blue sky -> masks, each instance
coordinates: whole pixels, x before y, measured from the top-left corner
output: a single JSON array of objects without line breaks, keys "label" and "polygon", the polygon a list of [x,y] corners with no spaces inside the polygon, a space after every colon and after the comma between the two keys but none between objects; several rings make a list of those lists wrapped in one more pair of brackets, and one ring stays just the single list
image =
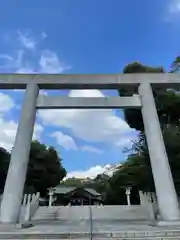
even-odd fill
[{"label": "blue sky", "polygon": [[[33,72],[48,73],[120,73],[125,65],[133,61],[140,61],[145,64],[156,65],[162,65],[168,68],[173,60],[179,53],[180,33],[179,29],[180,13],[180,0],[139,0],[135,1],[129,0],[55,0],[51,1],[45,0],[32,1],[14,0],[7,0],[0,3],[1,10],[0,19],[1,24],[0,33],[0,72],[8,72],[29,73]],[[124,121],[122,112],[107,110],[78,110],[41,111],[37,113],[34,137],[44,143],[56,147],[70,176],[94,176],[105,169],[110,165],[123,161],[126,157],[123,153],[123,148],[130,145],[136,134]],[[0,96],[0,121],[1,125],[0,136],[0,144],[8,149],[11,149],[16,131],[23,95],[22,91],[1,91]],[[96,90],[86,91],[65,91],[42,92],[41,94],[56,94],[74,96],[102,97],[106,95],[117,95],[116,91],[101,91]]]}]

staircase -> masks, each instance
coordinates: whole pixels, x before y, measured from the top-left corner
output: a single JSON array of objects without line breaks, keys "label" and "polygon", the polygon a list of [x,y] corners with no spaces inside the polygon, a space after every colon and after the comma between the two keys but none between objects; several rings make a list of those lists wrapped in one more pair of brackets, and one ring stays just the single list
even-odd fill
[{"label": "staircase", "polygon": [[[128,221],[126,220],[146,221],[150,221],[154,220],[154,217],[151,211],[147,208],[145,208],[141,206],[129,206],[131,207],[124,205],[126,206],[91,206],[92,218],[94,220],[121,220]],[[51,219],[56,218],[60,220],[89,220],[90,216],[89,206],[70,206],[72,207],[64,206],[61,206],[57,207],[39,207],[34,216],[32,219],[35,220]]]},{"label": "staircase", "polygon": [[[120,207],[116,206],[116,210],[111,211],[109,210],[115,209],[108,206],[106,208],[102,207],[88,206],[74,206],[72,207],[39,207],[32,219],[33,227],[21,229],[13,227],[4,227],[0,225],[0,239],[55,239],[98,240],[103,240],[107,239],[112,240],[149,240],[180,240],[180,227],[161,227],[153,226],[153,221],[148,216],[147,212],[140,212],[138,221],[129,220],[130,215],[129,215],[133,208],[128,212],[127,208],[120,209]],[[133,214],[137,214],[138,208],[134,208]],[[120,212],[126,214],[123,216],[119,216]]]},{"label": "staircase", "polygon": [[44,206],[43,207],[39,207],[36,212],[32,218],[32,222],[39,222],[37,221],[41,222],[52,221],[58,220],[59,212],[59,208],[57,207],[50,207],[52,208]]}]

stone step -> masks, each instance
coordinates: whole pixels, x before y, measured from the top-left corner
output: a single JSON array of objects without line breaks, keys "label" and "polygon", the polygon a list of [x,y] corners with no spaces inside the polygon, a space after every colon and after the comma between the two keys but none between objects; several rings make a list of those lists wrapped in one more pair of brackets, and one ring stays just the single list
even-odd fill
[{"label": "stone step", "polygon": [[109,233],[94,233],[91,239],[89,233],[50,233],[26,232],[15,232],[17,233],[0,232],[0,239],[38,239],[63,239],[90,240],[90,239],[94,240],[107,240],[105,239],[114,240],[143,240],[180,240],[180,231],[160,231],[158,232],[129,232]]},{"label": "stone step", "polygon": [[47,219],[51,220],[52,219],[56,219],[58,216],[57,208],[54,208],[50,209],[46,207],[47,208],[41,207],[36,211],[36,212],[33,217],[32,220],[36,220]]},{"label": "stone step", "polygon": [[[128,220],[139,220],[143,221],[148,220],[152,220],[153,218],[150,213],[151,212],[150,210],[138,205],[138,206],[103,206],[91,206],[92,216],[93,220],[98,219],[109,220],[107,219]],[[90,214],[89,210],[89,206],[73,206],[69,207],[65,206],[60,206],[58,207],[51,207],[53,208],[45,207],[39,207],[37,211],[33,217],[33,219],[41,219],[50,217],[54,214],[60,219],[69,219],[73,220],[80,219],[89,219],[89,214]]]}]

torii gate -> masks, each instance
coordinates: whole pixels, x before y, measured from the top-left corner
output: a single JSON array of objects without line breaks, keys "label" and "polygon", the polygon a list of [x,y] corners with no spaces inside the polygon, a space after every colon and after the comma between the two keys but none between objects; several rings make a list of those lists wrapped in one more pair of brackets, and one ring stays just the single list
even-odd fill
[{"label": "torii gate", "polygon": [[[0,89],[26,89],[19,123],[14,145],[12,150],[11,159],[0,209],[0,219],[1,223],[17,223],[22,201],[24,185],[26,177],[29,155],[36,113],[36,109],[88,108],[141,108],[150,157],[152,169],[155,185],[161,219],[166,224],[174,224],[180,221],[180,213],[178,201],[166,152],[160,126],[155,104],[152,89],[153,86],[166,87],[171,88],[180,84],[180,74],[152,74],[125,74],[95,75],[91,74],[87,75],[37,74],[0,74]],[[122,86],[128,88],[137,86],[139,95],[128,97],[85,98],[72,98],[57,96],[38,96],[40,89],[118,89]]]}]

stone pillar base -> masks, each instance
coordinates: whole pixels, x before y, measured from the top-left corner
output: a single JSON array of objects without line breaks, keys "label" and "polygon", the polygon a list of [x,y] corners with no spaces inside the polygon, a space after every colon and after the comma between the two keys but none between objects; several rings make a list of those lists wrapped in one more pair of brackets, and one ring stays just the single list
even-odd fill
[{"label": "stone pillar base", "polygon": [[14,223],[16,224],[8,223],[0,223],[0,232],[7,231],[7,230],[10,231],[13,229],[13,230],[16,229],[29,228],[33,226],[34,225],[30,222],[27,222],[23,223]]}]

